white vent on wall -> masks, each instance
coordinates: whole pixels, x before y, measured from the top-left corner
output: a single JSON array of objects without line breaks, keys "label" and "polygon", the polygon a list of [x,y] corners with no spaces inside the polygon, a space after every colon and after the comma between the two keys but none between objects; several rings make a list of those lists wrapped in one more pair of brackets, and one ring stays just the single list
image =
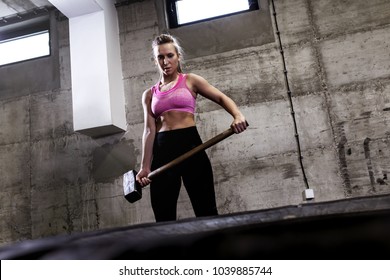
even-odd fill
[{"label": "white vent on wall", "polygon": [[69,19],[72,89],[73,116],[74,130],[95,137],[126,131],[125,105],[120,52],[118,18],[113,0],[49,0]]}]

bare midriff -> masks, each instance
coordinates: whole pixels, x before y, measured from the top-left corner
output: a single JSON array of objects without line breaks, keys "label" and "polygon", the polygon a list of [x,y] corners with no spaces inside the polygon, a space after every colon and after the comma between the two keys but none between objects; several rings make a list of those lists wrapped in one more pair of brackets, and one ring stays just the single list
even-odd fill
[{"label": "bare midriff", "polygon": [[171,110],[173,111],[168,111],[163,113],[156,121],[156,128],[157,132],[160,132],[172,130],[185,128],[195,126],[195,122],[194,115],[190,113],[181,111],[177,111]]}]

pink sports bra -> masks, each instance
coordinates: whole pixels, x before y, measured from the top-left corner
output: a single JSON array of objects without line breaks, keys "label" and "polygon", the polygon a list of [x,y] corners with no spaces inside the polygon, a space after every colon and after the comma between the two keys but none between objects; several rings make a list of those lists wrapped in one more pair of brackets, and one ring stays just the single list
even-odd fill
[{"label": "pink sports bra", "polygon": [[195,111],[196,100],[189,89],[186,84],[186,74],[179,74],[179,78],[175,86],[168,90],[169,91],[161,92],[159,89],[159,82],[151,88],[152,92],[151,110],[153,114],[156,119],[161,116],[164,112],[171,111],[171,110],[188,112],[194,115]]}]

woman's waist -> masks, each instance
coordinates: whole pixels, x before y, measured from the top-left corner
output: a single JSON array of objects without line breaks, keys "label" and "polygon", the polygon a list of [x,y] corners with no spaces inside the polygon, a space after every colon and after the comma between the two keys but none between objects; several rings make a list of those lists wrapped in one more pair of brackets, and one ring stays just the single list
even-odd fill
[{"label": "woman's waist", "polygon": [[156,129],[157,133],[182,129],[193,127],[195,127],[195,122],[194,115],[190,113],[181,111],[177,111],[171,110],[173,111],[168,111],[158,118],[156,122]]},{"label": "woman's waist", "polygon": [[154,167],[162,165],[182,155],[203,143],[195,126],[186,128],[167,131],[157,133],[154,144],[153,149],[153,159]]},{"label": "woman's waist", "polygon": [[158,132],[156,135],[154,143],[154,149],[162,150],[167,153],[177,152],[181,153],[193,148],[201,144],[202,142],[198,131],[196,126],[188,126],[190,127],[180,128]]}]

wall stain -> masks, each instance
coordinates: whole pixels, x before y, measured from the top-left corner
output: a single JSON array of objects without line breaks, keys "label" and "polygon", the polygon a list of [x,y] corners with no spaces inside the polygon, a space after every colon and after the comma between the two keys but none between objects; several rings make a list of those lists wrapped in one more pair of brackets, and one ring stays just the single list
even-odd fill
[{"label": "wall stain", "polygon": [[118,141],[112,144],[105,144],[95,149],[92,154],[92,174],[95,182],[112,182],[118,177],[135,167],[137,158],[136,153],[136,149],[134,145],[133,140],[124,140]]},{"label": "wall stain", "polygon": [[359,115],[362,117],[358,118],[355,118],[354,121],[363,120],[369,119],[371,116],[372,112],[364,112]]},{"label": "wall stain", "polygon": [[347,139],[345,135],[344,127],[343,126],[344,122],[340,122],[338,127],[340,135],[340,139],[337,145],[338,154],[340,167],[341,175],[343,182],[345,186],[347,196],[352,194],[351,184],[348,169],[346,155],[346,149]]},{"label": "wall stain", "polygon": [[69,135],[73,133],[73,123],[69,121],[65,121],[64,123],[60,125],[53,129],[53,135],[55,136],[59,135],[60,136],[64,136]]},{"label": "wall stain", "polygon": [[287,179],[295,177],[298,177],[299,175],[296,168],[296,165],[292,164],[284,164],[281,166],[283,169],[283,179]]},{"label": "wall stain", "polygon": [[237,195],[237,192],[233,189],[229,189],[228,193],[224,195],[226,196],[225,197],[224,201],[217,206],[219,212],[222,213],[232,213],[237,212],[237,208],[240,211],[245,211],[247,210],[247,206],[245,202],[242,198],[241,196]]},{"label": "wall stain", "polygon": [[383,173],[383,178],[378,178],[377,181],[380,185],[388,185],[386,181],[387,181],[388,177],[387,179],[387,173],[385,170]]},{"label": "wall stain", "polygon": [[370,144],[371,139],[367,137],[364,141],[364,152],[366,160],[367,167],[370,180],[371,187],[371,191],[375,192],[375,180],[374,175],[371,158],[370,151],[369,142]]}]

